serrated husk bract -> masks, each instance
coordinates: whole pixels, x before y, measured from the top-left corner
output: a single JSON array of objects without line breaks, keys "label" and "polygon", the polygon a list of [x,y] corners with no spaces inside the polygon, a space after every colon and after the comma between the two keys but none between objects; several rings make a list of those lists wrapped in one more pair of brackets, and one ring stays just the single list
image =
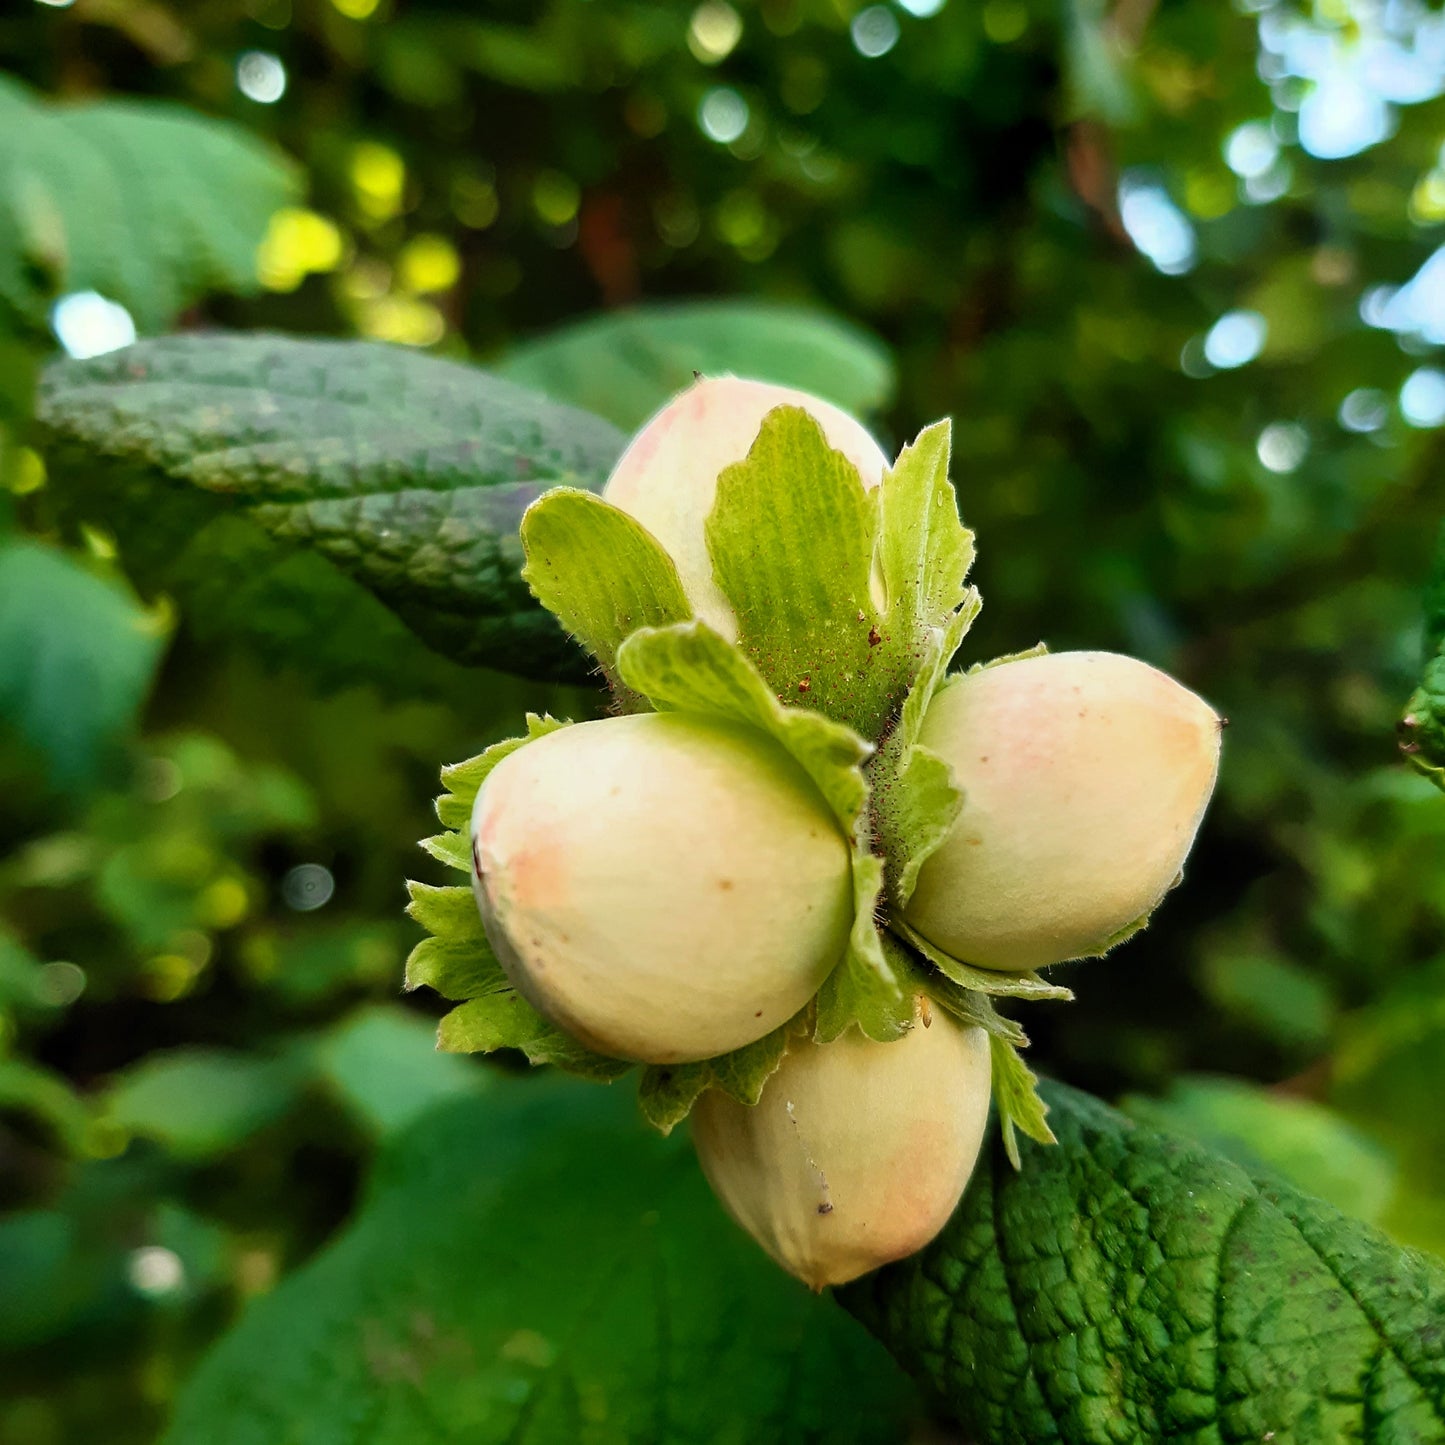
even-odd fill
[{"label": "serrated husk bract", "polygon": [[716,579],[705,528],[724,469],[747,459],[766,415],[782,405],[804,410],[818,423],[829,445],[846,459],[867,489],[878,485],[889,462],[873,438],[853,417],[823,400],[791,388],[733,376],[702,377],[658,411],[638,433],[615,466],[603,490],[604,499],[642,524],[670,554],[695,614],[730,642],[738,639],[738,621],[732,602]]}]

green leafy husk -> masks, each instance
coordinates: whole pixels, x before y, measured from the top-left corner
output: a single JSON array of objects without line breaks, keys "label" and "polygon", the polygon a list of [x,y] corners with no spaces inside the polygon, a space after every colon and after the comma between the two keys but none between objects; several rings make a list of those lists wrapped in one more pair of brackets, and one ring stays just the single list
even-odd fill
[{"label": "green leafy husk", "polygon": [[[506,1048],[519,1050],[534,1064],[550,1063],[584,1077],[611,1080],[634,1066],[587,1050],[544,1019],[511,985],[488,942],[470,885],[437,887],[410,880],[408,913],[429,932],[413,949],[406,962],[405,986],[409,990],[425,985],[458,1005],[442,1018],[438,1030],[438,1047],[447,1052],[489,1052]],[[568,725],[549,716],[527,715],[527,735],[497,743],[477,756],[443,770],[442,779],[446,792],[436,800],[436,812],[446,831],[421,843],[432,856],[471,879],[470,814],[481,784],[500,761],[528,743]]]},{"label": "green leafy husk", "polygon": [[[989,1030],[1001,1116],[1009,1132],[1049,1137],[1031,1075],[1016,1054],[1027,1042],[1021,1027],[996,1012],[991,995],[1066,1000],[1070,992],[1035,975],[992,973],[949,958],[902,924],[901,913],[923,863],[950,832],[964,801],[945,762],[917,743],[926,711],[981,604],[965,580],[973,555],[972,535],[961,524],[948,474],[950,425],[926,428],[870,493],[806,411],[783,406],[768,414],[746,459],[723,472],[706,532],[715,574],[739,621],[736,645],[693,616],[672,560],[648,531],[623,511],[585,491],[559,487],[531,505],[522,523],[526,581],[537,598],[596,659],[621,710],[682,711],[718,717],[756,729],[789,752],[819,790],[851,847],[855,913],[847,947],[811,1005],[789,1023],[743,1048],[702,1062],[642,1069],[641,1111],[666,1134],[709,1087],[754,1104],[795,1036],[830,1042],[855,1026],[877,1042],[898,1039],[913,1025],[920,993],[962,1021]],[[460,1004],[441,1024],[441,1047],[461,1050],[520,1049],[533,1060],[609,1079],[631,1067],[572,1045],[513,991],[487,943],[468,889],[413,885],[411,912],[430,932],[408,960],[407,986],[429,985]],[[447,831],[422,844],[439,861],[471,874],[468,822],[477,790],[496,762],[562,723],[531,716],[528,732],[446,772],[437,811]]]}]

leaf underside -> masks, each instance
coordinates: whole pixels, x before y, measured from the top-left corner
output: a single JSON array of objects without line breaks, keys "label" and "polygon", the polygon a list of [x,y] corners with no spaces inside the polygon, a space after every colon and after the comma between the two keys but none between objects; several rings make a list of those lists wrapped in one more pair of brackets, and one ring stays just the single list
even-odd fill
[{"label": "leaf underside", "polygon": [[25,325],[43,327],[50,304],[61,293],[93,290],[126,307],[142,332],[160,330],[190,303],[212,292],[248,293],[258,289],[256,254],[271,214],[300,192],[299,174],[284,156],[242,128],[166,103],[107,100],[96,103],[47,103],[8,77],[0,76],[0,321],[8,310]]},{"label": "leaf underside", "polygon": [[513,348],[498,365],[500,375],[598,414],[631,431],[701,374],[713,376],[731,373],[806,391],[860,416],[885,406],[894,389],[894,370],[886,348],[860,328],[808,308],[753,300],[711,300],[643,305],[588,319]]},{"label": "leaf underside", "polygon": [[144,589],[173,592],[198,636],[241,635],[273,657],[304,664],[321,681],[385,680],[394,658],[418,651],[416,639],[455,662],[501,667],[544,679],[581,678],[588,668],[557,622],[537,605],[520,575],[523,555],[517,527],[527,506],[553,485],[599,489],[626,439],[605,422],[458,363],[372,342],[313,340],[267,335],[188,334],[143,342],[92,360],[55,362],[42,377],[37,409],[55,494],[73,519],[98,524],[115,534],[126,569]]},{"label": "leaf underside", "polygon": [[1019,1441],[1089,1445],[1273,1440],[1280,1445],[1445,1441],[1445,1267],[1273,1179],[1257,1176],[1199,1147],[1129,1120],[1088,1095],[1048,1082],[1042,1089],[1059,1148],[1024,1147],[1023,1173],[1009,1167],[1001,1137],[987,1147],[961,1206],[938,1239],[919,1254],[847,1289],[839,1297],[941,1398],[976,1445],[1012,1445]]}]

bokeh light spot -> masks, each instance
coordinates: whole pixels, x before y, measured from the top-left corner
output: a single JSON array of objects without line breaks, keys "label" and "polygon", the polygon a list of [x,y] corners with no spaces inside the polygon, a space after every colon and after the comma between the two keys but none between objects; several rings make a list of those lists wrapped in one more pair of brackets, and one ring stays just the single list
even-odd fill
[{"label": "bokeh light spot", "polygon": [[1422,367],[1411,373],[1401,386],[1399,397],[1400,410],[1406,423],[1415,428],[1434,428],[1445,424],[1445,372],[1432,367]]},{"label": "bokeh light spot", "polygon": [[1260,463],[1273,473],[1286,474],[1295,471],[1303,462],[1309,450],[1308,434],[1300,424],[1289,422],[1275,422],[1267,426],[1260,432],[1256,445],[1256,452]]},{"label": "bokeh light spot", "polygon": [[698,125],[705,135],[719,144],[729,144],[741,137],[747,127],[750,113],[746,100],[733,88],[720,86],[709,89],[702,98],[698,110]]},{"label": "bokeh light spot", "polygon": [[332,873],[322,865],[309,863],[299,865],[288,871],[283,878],[281,888],[283,900],[287,906],[296,911],[313,911],[322,907],[329,902],[335,892],[335,883]]},{"label": "bokeh light spot", "polygon": [[249,99],[259,104],[271,104],[281,99],[287,88],[287,74],[281,59],[268,51],[246,51],[238,58],[236,69],[237,88]]},{"label": "bokeh light spot", "polygon": [[1206,334],[1203,347],[1205,359],[1217,369],[1234,369],[1253,361],[1262,351],[1268,332],[1266,319],[1257,312],[1246,310],[1235,310],[1222,315]]},{"label": "bokeh light spot", "polygon": [[432,293],[449,290],[459,279],[461,267],[460,258],[453,244],[442,235],[420,234],[408,241],[397,258],[397,275],[404,288],[415,293]]},{"label": "bokeh light spot", "polygon": [[52,329],[61,345],[72,358],[85,359],[105,354],[132,344],[138,338],[134,321],[125,307],[92,291],[80,291],[60,298],[52,309],[50,320]]},{"label": "bokeh light spot", "polygon": [[182,1288],[185,1282],[185,1271],[181,1259],[173,1250],[160,1246],[145,1246],[132,1251],[127,1260],[126,1271],[128,1280],[134,1290],[145,1297],[157,1298],[173,1294]]},{"label": "bokeh light spot", "polygon": [[989,40],[997,44],[1007,44],[1022,37],[1027,30],[1029,17],[1027,9],[1019,0],[991,0],[983,9],[982,22],[984,31]]},{"label": "bokeh light spot", "polygon": [[78,1000],[84,991],[87,983],[86,972],[73,962],[56,960],[43,965],[38,982],[40,995],[46,1004],[56,1007],[66,1007]]},{"label": "bokeh light spot", "polygon": [[580,207],[581,192],[577,182],[562,172],[548,169],[540,172],[534,180],[532,191],[533,207],[539,219],[549,226],[565,226],[575,218]]},{"label": "bokeh light spot", "polygon": [[1126,172],[1120,181],[1118,198],[1121,220],[1133,244],[1161,272],[1171,275],[1182,274],[1192,269],[1198,256],[1193,226],[1157,181],[1136,172]]},{"label": "bokeh light spot", "polygon": [[259,277],[267,289],[279,292],[293,291],[308,274],[331,272],[341,263],[345,248],[342,234],[334,222],[316,212],[300,207],[283,207],[273,215],[258,252],[257,262]]},{"label": "bokeh light spot", "polygon": [[743,23],[738,11],[723,0],[705,0],[693,12],[688,29],[688,46],[695,58],[708,65],[720,63],[734,50],[742,37]]},{"label": "bokeh light spot", "polygon": [[900,26],[896,15],[886,5],[871,5],[857,14],[850,25],[850,35],[855,49],[865,58],[879,58],[893,49],[900,36]]},{"label": "bokeh light spot", "polygon": [[1338,420],[1341,427],[1349,431],[1362,434],[1377,431],[1385,425],[1389,417],[1390,400],[1384,392],[1374,388],[1357,388],[1349,393],[1342,401],[1338,413]]},{"label": "bokeh light spot", "polygon": [[1268,124],[1256,121],[1246,123],[1236,128],[1226,139],[1223,150],[1226,163],[1235,174],[1244,179],[1261,176],[1269,171],[1279,157],[1280,147]]},{"label": "bokeh light spot", "polygon": [[368,219],[379,221],[390,219],[401,211],[406,179],[405,164],[400,156],[387,146],[373,142],[363,142],[354,147],[351,160],[350,174],[359,207]]}]

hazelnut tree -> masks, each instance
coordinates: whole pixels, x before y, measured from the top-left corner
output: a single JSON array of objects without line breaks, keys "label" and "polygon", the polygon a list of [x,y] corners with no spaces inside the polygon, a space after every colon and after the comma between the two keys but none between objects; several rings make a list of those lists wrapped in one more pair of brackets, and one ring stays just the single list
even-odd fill
[{"label": "hazelnut tree", "polygon": [[[930,426],[891,464],[805,396],[761,395],[725,445],[657,445],[666,467],[607,489],[607,476],[648,456],[603,420],[463,366],[356,343],[191,335],[49,370],[39,400],[56,505],[73,521],[104,517],[142,589],[172,588],[212,623],[241,631],[282,615],[319,675],[366,673],[405,688],[403,629],[452,659],[574,679],[580,641],[610,693],[606,716],[572,724],[533,715],[525,734],[446,770],[431,853],[467,881],[412,887],[412,913],[428,929],[407,974],[455,1002],[438,1039],[449,1051],[510,1050],[594,1079],[638,1074],[643,1114],[664,1132],[687,1116],[704,1174],[725,1206],[783,1267],[836,1295],[979,1441],[1216,1438],[1438,1440],[1445,1415],[1441,1266],[1282,1183],[1030,1073],[1013,1007],[1069,997],[1039,970],[1122,942],[1174,881],[1215,778],[1221,720],[1197,697],[1141,662],[1106,654],[1029,652],[948,672],[980,603],[965,581],[973,551],[948,476],[949,426]],[[349,1236],[254,1309],[194,1378],[172,1432],[177,1442],[273,1439],[277,1423],[318,1436],[357,1420],[454,1419],[497,1439],[574,1439],[599,1428],[593,1387],[608,1392],[604,1438],[715,1438],[720,1419],[768,1439],[807,1436],[821,1399],[845,1396],[835,1438],[896,1439],[901,1405],[886,1364],[829,1328],[843,1318],[734,1245],[675,1146],[629,1133],[603,1090],[498,1084],[479,1107],[450,1112],[395,1158]],[[658,1348],[621,1357],[621,1314]],[[418,1335],[422,1301],[455,1333]],[[653,491],[695,501],[641,517]],[[702,382],[676,406],[697,407],[718,383]],[[567,1162],[542,1168],[539,1139]]]}]

